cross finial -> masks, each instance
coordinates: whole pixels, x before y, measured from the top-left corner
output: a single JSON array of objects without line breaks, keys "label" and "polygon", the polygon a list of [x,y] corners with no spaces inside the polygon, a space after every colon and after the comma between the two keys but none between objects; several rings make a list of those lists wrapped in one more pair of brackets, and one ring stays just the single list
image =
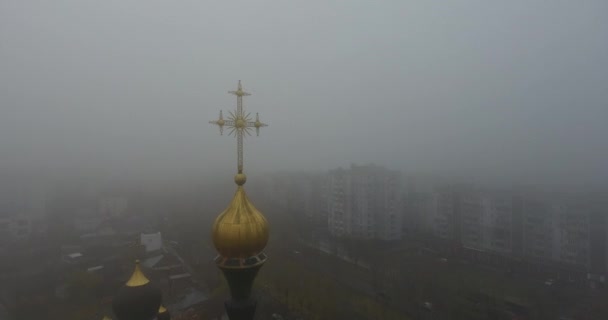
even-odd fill
[{"label": "cross finial", "polygon": [[237,90],[235,91],[229,91],[229,93],[237,96],[237,108],[235,112],[229,112],[229,116],[227,120],[224,120],[222,112],[220,110],[220,116],[218,120],[209,122],[218,126],[220,130],[220,134],[222,135],[224,126],[228,127],[230,130],[229,134],[234,134],[237,138],[237,150],[238,162],[237,166],[238,174],[243,174],[243,140],[244,134],[251,135],[250,130],[255,127],[256,133],[259,137],[259,129],[268,125],[259,121],[259,114],[256,113],[256,118],[254,122],[250,117],[250,113],[245,114],[243,110],[242,97],[251,95],[242,89],[241,81],[239,79]]},{"label": "cross finial", "polygon": [[229,91],[228,93],[236,95],[237,97],[248,96],[251,94],[242,90],[241,80],[239,80],[238,83],[237,90],[235,91]]}]

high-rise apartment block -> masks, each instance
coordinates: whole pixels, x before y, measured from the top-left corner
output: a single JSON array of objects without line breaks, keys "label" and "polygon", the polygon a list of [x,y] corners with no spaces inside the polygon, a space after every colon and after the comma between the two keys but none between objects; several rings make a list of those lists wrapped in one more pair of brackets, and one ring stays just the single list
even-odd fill
[{"label": "high-rise apartment block", "polygon": [[400,239],[401,235],[402,203],[400,173],[373,165],[359,166],[353,164],[349,170],[339,169],[333,170],[328,174],[326,188],[328,205],[327,207],[329,232],[335,236],[343,236],[367,239],[394,240]]},{"label": "high-rise apartment block", "polygon": [[605,247],[607,229],[602,206],[591,205],[584,201],[555,197],[514,196],[511,192],[500,192],[449,187],[436,190],[428,200],[428,218],[420,223],[435,237],[444,239],[466,248],[508,256],[520,257],[532,262],[552,262],[576,268],[593,268],[596,275],[606,269],[608,252]]}]

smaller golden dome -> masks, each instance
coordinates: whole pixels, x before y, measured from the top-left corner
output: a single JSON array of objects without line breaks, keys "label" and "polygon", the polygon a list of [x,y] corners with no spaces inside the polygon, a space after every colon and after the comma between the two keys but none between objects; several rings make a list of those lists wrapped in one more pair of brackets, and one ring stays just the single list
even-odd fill
[{"label": "smaller golden dome", "polygon": [[105,316],[101,319],[104,320],[113,320],[109,317],[107,316]]},{"label": "smaller golden dome", "polygon": [[142,286],[150,282],[148,278],[143,274],[139,265],[139,260],[135,260],[135,268],[133,273],[128,281],[127,280],[126,286],[131,287],[135,287]]},{"label": "smaller golden dome", "polygon": [[161,304],[159,308],[158,313],[156,319],[159,320],[170,320],[171,318],[171,316],[168,310]]},{"label": "smaller golden dome", "polygon": [[135,320],[140,319],[151,319],[157,315],[162,298],[162,291],[150,281],[142,272],[139,265],[139,261],[136,261],[135,270],[126,284],[118,292],[112,299],[112,311],[118,320],[129,319]]},{"label": "smaller golden dome", "polygon": [[216,121],[217,125],[222,126],[225,124],[225,120],[221,119],[220,119]]},{"label": "smaller golden dome", "polygon": [[[213,228],[213,239],[214,245],[219,254],[224,257],[235,258],[248,258],[261,252],[265,247],[267,243],[269,235],[268,227],[266,219],[253,205],[248,199],[243,186],[239,185],[235,194],[230,204],[216,219]],[[238,184],[240,174],[236,175],[235,180]],[[245,179],[240,180],[244,183]]]}]

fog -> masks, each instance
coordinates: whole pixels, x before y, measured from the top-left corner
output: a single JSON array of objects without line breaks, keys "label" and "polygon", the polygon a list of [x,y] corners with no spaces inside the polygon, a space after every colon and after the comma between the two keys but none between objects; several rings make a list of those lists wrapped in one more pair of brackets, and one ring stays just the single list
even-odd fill
[{"label": "fog", "polygon": [[0,170],[13,171],[93,172],[119,176],[182,175],[232,172],[236,167],[236,139],[222,135],[208,121],[236,107],[235,97],[227,94],[241,78],[245,90],[254,94],[244,100],[246,111],[260,113],[261,120],[269,124],[259,136],[245,139],[245,172],[261,172],[279,170],[325,170],[351,163],[374,163],[409,172],[444,174],[523,182],[595,183],[607,180],[608,124],[608,3],[604,1],[380,1],[108,1],[1,1],[0,6]]}]

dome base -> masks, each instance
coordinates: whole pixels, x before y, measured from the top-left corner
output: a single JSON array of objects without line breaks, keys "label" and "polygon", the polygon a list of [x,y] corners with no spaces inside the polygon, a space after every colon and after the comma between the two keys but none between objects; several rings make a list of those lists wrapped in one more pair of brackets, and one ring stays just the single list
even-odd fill
[{"label": "dome base", "polygon": [[223,269],[246,269],[255,267],[264,264],[267,258],[267,256],[263,252],[256,255],[246,258],[233,258],[225,257],[218,255],[214,260],[217,266]]},{"label": "dome base", "polygon": [[256,301],[249,299],[243,301],[235,301],[231,300],[224,303],[225,308],[228,316],[230,320],[250,320],[254,319],[254,317],[257,305]]},{"label": "dome base", "polygon": [[250,298],[253,284],[258,272],[266,260],[267,256],[263,253],[260,253],[255,256],[245,259],[218,257],[216,259],[216,264],[219,267],[228,283],[232,303],[242,304],[251,299]]}]

